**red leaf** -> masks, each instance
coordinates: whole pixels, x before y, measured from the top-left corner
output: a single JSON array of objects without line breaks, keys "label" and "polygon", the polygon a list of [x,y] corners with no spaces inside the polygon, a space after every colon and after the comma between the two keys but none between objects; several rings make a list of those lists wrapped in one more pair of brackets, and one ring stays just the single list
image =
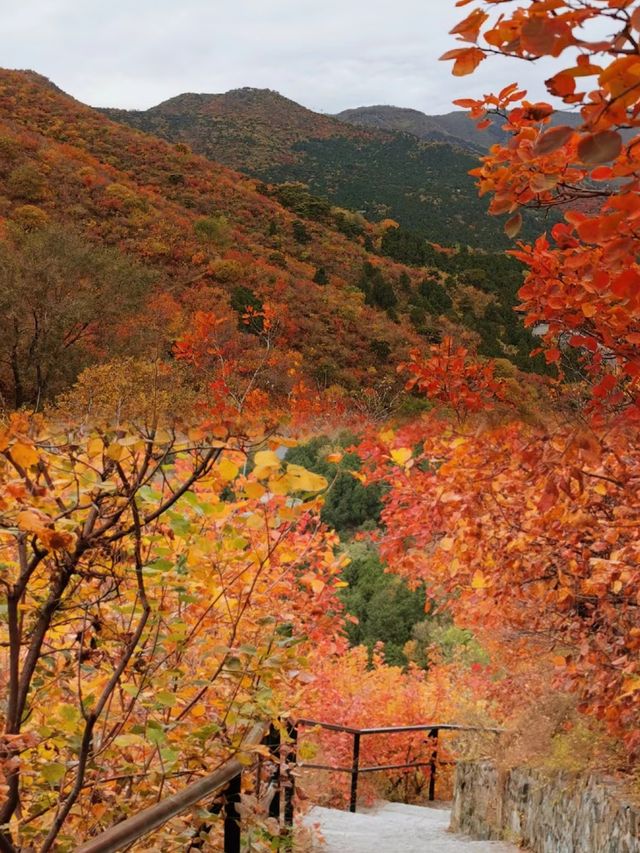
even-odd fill
[{"label": "red leaf", "polygon": [[552,18],[539,16],[528,18],[521,27],[521,45],[527,52],[538,56],[549,55],[556,55],[562,41],[563,30],[567,27]]},{"label": "red leaf", "polygon": [[593,180],[600,181],[610,180],[613,176],[613,170],[608,166],[601,166],[591,171],[591,177]]},{"label": "red leaf", "polygon": [[608,373],[593,389],[593,395],[597,397],[606,397],[613,389],[616,386],[617,382],[616,378],[612,375]]}]

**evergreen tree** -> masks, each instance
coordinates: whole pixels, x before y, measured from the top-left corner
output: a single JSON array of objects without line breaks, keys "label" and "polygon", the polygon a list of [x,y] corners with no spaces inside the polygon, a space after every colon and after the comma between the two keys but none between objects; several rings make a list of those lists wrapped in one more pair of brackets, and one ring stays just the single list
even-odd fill
[{"label": "evergreen tree", "polygon": [[312,238],[303,222],[299,220],[295,220],[292,225],[292,233],[295,241],[303,245],[311,242]]},{"label": "evergreen tree", "polygon": [[317,268],[315,274],[313,278],[313,282],[320,285],[325,285],[329,283],[329,278],[326,271],[323,266]]},{"label": "evergreen tree", "polygon": [[257,335],[261,334],[264,329],[264,320],[262,314],[264,306],[262,300],[250,289],[244,286],[236,286],[232,292],[230,302],[231,306],[238,314],[238,328],[242,331]]}]

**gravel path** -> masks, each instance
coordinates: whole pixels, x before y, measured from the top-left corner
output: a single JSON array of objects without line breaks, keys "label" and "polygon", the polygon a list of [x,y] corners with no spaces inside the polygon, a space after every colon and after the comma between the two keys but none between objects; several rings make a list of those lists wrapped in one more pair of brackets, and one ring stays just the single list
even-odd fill
[{"label": "gravel path", "polygon": [[475,841],[449,833],[450,810],[443,807],[421,807],[392,803],[384,803],[375,808],[356,814],[314,806],[304,821],[308,825],[319,825],[324,842],[319,842],[314,849],[320,853],[515,853],[516,847],[499,842]]}]

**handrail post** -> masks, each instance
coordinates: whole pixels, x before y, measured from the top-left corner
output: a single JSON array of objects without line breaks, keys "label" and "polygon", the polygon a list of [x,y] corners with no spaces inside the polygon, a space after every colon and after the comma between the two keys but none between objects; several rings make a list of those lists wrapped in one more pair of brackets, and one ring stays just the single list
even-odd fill
[{"label": "handrail post", "polygon": [[293,723],[287,722],[287,731],[292,743],[287,746],[286,759],[286,774],[284,798],[284,822],[286,827],[292,827],[294,814],[295,775],[293,771],[297,761],[297,749],[298,731],[297,726]]},{"label": "handrail post", "polygon": [[225,793],[224,810],[225,814],[224,821],[224,853],[240,853],[241,847],[241,839],[240,814],[237,807],[241,799],[241,773],[231,779]]},{"label": "handrail post", "polygon": [[274,818],[279,821],[280,817],[280,793],[281,785],[280,756],[281,740],[280,731],[275,725],[271,724],[266,740],[272,759],[275,764],[270,780],[274,783],[275,789],[274,795],[269,804],[268,814],[270,818]]},{"label": "handrail post", "polygon": [[351,776],[350,812],[355,814],[357,807],[357,797],[358,787],[359,765],[360,743],[360,732],[354,733],[353,748],[353,754]]},{"label": "handrail post", "polygon": [[435,798],[435,793],[436,775],[438,751],[438,744],[439,728],[432,728],[429,733],[429,738],[433,740],[433,747],[430,759],[429,801],[433,802]]}]

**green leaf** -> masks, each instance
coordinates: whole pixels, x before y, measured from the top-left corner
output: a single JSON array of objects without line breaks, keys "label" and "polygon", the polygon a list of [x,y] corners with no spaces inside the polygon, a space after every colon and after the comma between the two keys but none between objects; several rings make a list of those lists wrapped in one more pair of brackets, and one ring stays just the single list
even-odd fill
[{"label": "green leaf", "polygon": [[176,695],[168,691],[160,691],[155,694],[155,700],[156,704],[165,707],[175,707],[177,700]]},{"label": "green leaf", "polygon": [[64,764],[57,762],[51,762],[41,768],[41,774],[47,783],[54,785],[62,779],[66,771],[66,767]]}]

